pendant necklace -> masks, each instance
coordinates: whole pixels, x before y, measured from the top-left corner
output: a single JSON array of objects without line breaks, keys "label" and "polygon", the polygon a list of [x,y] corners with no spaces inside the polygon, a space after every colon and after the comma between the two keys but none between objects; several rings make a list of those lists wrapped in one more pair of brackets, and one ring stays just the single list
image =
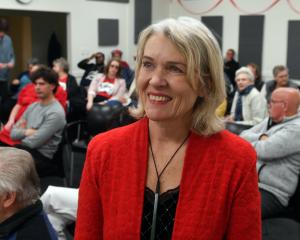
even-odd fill
[{"label": "pendant necklace", "polygon": [[149,145],[154,164],[157,177],[157,182],[155,190],[155,194],[153,211],[152,224],[150,239],[150,240],[154,240],[155,238],[156,225],[157,213],[158,202],[159,198],[160,188],[160,178],[165,170],[171,162],[177,153],[181,148],[187,140],[190,134],[190,132],[173,154],[164,167],[160,173],[158,173],[158,171],[155,158],[154,155],[151,142],[150,133],[149,134]]}]

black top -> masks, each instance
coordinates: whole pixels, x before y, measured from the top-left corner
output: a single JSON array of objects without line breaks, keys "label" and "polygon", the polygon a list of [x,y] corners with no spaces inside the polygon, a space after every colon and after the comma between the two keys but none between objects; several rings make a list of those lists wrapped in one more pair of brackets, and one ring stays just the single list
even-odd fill
[{"label": "black top", "polygon": [[[173,230],[175,216],[176,210],[179,194],[179,187],[172,189],[159,195],[157,215],[156,235],[155,239],[158,240],[162,239],[165,240],[171,239]],[[149,240],[151,232],[154,202],[155,195],[153,191],[147,187],[145,189],[144,202],[144,206],[142,218],[141,239]]]},{"label": "black top", "polygon": [[235,88],[236,88],[235,77],[235,72],[240,68],[240,64],[236,61],[233,58],[233,60],[225,62],[224,65],[224,70],[227,75],[229,78],[231,83],[234,87]]},{"label": "black top", "polygon": [[104,71],[104,63],[101,64],[89,63],[89,59],[85,59],[81,61],[80,61],[77,66],[80,68],[85,70],[80,83],[80,86],[87,87],[88,87],[91,81],[96,74],[105,72]]}]

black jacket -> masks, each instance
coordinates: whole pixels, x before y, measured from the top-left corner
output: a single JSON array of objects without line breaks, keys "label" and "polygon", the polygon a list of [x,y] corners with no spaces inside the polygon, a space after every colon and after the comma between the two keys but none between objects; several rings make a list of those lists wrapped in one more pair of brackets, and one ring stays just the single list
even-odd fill
[{"label": "black jacket", "polygon": [[21,210],[0,224],[0,240],[56,240],[58,239],[55,232],[46,215],[43,211],[42,201],[38,200],[37,202]]}]

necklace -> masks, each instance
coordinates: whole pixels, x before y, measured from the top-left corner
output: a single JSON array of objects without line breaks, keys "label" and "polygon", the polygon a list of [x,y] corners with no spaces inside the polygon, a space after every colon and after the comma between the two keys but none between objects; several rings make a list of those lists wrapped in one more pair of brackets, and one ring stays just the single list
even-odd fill
[{"label": "necklace", "polygon": [[174,158],[177,153],[181,148],[187,140],[190,134],[190,132],[185,138],[183,141],[173,154],[164,167],[160,173],[158,173],[158,170],[152,147],[151,139],[149,133],[149,145],[151,153],[152,159],[153,157],[153,162],[154,164],[157,177],[157,182],[155,190],[155,195],[153,211],[152,224],[150,239],[150,240],[154,240],[155,238],[156,225],[157,213],[158,202],[159,198],[160,188],[160,178],[165,170],[169,165]]}]

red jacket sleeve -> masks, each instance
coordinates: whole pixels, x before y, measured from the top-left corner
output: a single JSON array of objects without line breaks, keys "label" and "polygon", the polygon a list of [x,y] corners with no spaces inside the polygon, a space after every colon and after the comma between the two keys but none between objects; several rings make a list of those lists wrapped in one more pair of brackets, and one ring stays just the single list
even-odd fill
[{"label": "red jacket sleeve", "polygon": [[242,181],[234,197],[232,206],[227,234],[226,240],[241,240],[239,239],[248,240],[261,240],[261,206],[260,195],[258,185],[258,179],[256,169],[256,165],[254,164],[248,171]]},{"label": "red jacket sleeve", "polygon": [[84,168],[81,180],[79,192],[79,200],[77,216],[75,236],[75,240],[98,240],[103,239],[103,218],[101,201],[100,192],[100,188],[97,183],[99,175],[97,173],[97,169],[101,168],[98,164],[94,164],[98,161],[98,156],[96,160],[95,154],[91,151],[97,147],[92,141],[89,146]]}]

